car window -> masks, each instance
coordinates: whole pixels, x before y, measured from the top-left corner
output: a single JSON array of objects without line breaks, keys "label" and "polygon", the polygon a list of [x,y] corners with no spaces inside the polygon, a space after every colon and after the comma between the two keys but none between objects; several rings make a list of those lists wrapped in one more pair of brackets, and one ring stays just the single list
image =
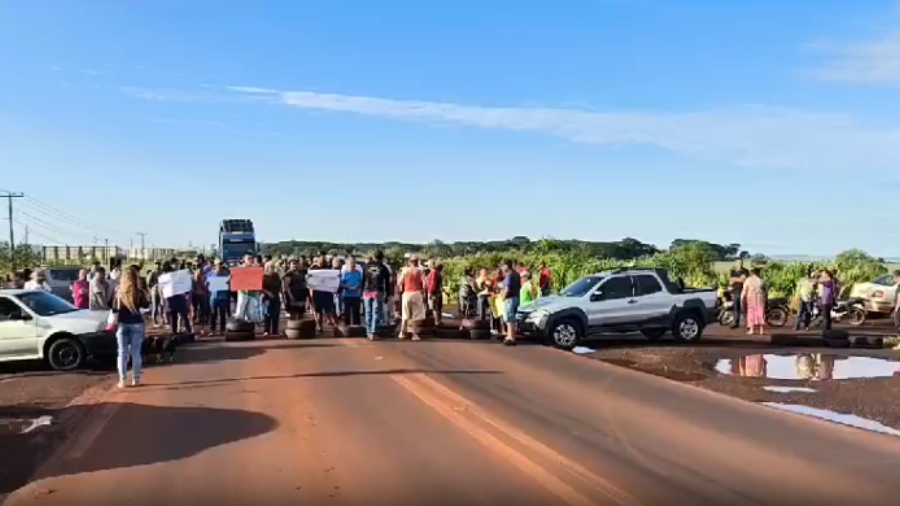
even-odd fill
[{"label": "car window", "polygon": [[891,275],[887,275],[876,279],[872,283],[885,286],[894,286],[894,277]]},{"label": "car window", "polygon": [[599,282],[603,280],[603,276],[587,276],[576,281],[562,290],[559,295],[565,297],[580,297],[584,296],[592,290]]},{"label": "car window", "polygon": [[657,278],[651,275],[638,275],[633,277],[636,293],[638,296],[649,295],[661,292],[663,289]]},{"label": "car window", "polygon": [[618,276],[609,279],[598,288],[598,293],[602,294],[601,300],[613,300],[633,297],[633,291],[632,280],[630,276]]},{"label": "car window", "polygon": [[54,281],[58,281],[73,282],[77,280],[78,276],[78,270],[70,269],[49,269],[50,275]]},{"label": "car window", "polygon": [[13,301],[5,297],[0,299],[0,321],[5,321],[9,320],[11,315],[21,315],[22,311],[21,307]]},{"label": "car window", "polygon": [[28,292],[18,295],[19,300],[25,305],[40,316],[52,316],[71,312],[78,311],[77,307],[62,299],[49,293],[41,291]]}]

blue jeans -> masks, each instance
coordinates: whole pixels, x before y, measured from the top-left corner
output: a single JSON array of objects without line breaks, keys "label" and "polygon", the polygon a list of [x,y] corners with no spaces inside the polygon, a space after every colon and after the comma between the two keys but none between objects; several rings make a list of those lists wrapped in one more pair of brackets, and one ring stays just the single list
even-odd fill
[{"label": "blue jeans", "polygon": [[510,297],[503,300],[504,307],[504,323],[516,323],[516,314],[518,310],[520,303],[519,297]]},{"label": "blue jeans", "polygon": [[141,354],[145,331],[143,322],[133,324],[119,324],[116,333],[118,349],[118,370],[120,380],[124,381],[127,376],[129,355],[131,359],[134,380],[139,380],[141,371],[142,359]]},{"label": "blue jeans", "polygon": [[801,300],[796,320],[794,329],[798,331],[801,327],[801,324],[805,328],[809,328],[812,311],[812,302],[810,301],[805,302]]},{"label": "blue jeans", "polygon": [[380,294],[374,297],[367,297],[364,299],[365,313],[365,324],[367,335],[376,335],[380,330],[381,321],[384,310],[383,305],[383,296]]}]

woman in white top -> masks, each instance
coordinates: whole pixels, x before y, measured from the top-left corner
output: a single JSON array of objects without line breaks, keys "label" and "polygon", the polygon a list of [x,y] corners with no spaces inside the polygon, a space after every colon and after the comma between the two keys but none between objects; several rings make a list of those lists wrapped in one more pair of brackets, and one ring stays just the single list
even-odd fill
[{"label": "woman in white top", "polygon": [[37,270],[32,273],[32,279],[26,282],[24,286],[24,290],[41,290],[47,292],[51,292],[51,288],[46,279],[46,272],[43,270]]}]

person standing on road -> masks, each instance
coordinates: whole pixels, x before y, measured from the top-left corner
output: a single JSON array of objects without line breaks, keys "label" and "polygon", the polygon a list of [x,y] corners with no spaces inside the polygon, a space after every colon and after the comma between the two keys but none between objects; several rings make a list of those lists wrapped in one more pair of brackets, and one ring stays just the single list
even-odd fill
[{"label": "person standing on road", "polygon": [[118,387],[123,389],[126,385],[129,357],[132,365],[132,386],[138,386],[140,382],[142,359],[142,346],[145,334],[144,317],[141,310],[149,308],[150,304],[148,294],[139,288],[137,272],[131,269],[127,269],[120,275],[120,283],[111,309],[118,317],[116,333],[118,352],[118,372],[119,376]]},{"label": "person standing on road", "polygon": [[412,340],[417,341],[421,340],[416,323],[425,319],[426,315],[424,293],[425,295],[426,284],[422,270],[419,265],[419,259],[417,255],[411,255],[408,261],[408,265],[400,274],[398,281],[398,286],[401,291],[401,322],[398,337],[405,340],[407,331],[411,329],[413,335]]},{"label": "person standing on road", "polygon": [[538,283],[541,296],[549,296],[552,292],[552,275],[551,270],[547,267],[545,262],[542,261],[539,266]]},{"label": "person standing on road", "polygon": [[87,278],[88,272],[84,269],[80,269],[78,275],[78,279],[72,284],[71,289],[73,297],[73,304],[80,309],[89,309],[90,288],[90,284]]},{"label": "person standing on road", "polygon": [[746,314],[748,329],[748,335],[752,335],[757,328],[761,336],[764,332],[766,305],[766,285],[760,277],[760,269],[755,267],[750,270],[750,275],[742,284],[742,292],[738,299],[740,298],[742,307],[746,308]]},{"label": "person standing on road", "polygon": [[115,295],[114,289],[112,285],[106,278],[105,268],[97,265],[93,280],[90,283],[90,288],[89,309],[95,311],[109,311]]},{"label": "person standing on road", "polygon": [[46,272],[42,269],[38,269],[33,272],[29,281],[25,283],[24,290],[37,290],[51,293],[52,289],[46,280]]},{"label": "person standing on road", "polygon": [[796,290],[799,303],[799,307],[794,329],[799,331],[803,326],[803,330],[809,330],[815,296],[815,283],[812,268],[807,268],[805,275],[798,280]]},{"label": "person standing on road", "polygon": [[306,279],[307,270],[305,265],[295,259],[291,259],[288,265],[288,269],[284,276],[282,281],[286,307],[290,319],[295,320],[303,319],[306,311],[306,305],[309,294]]},{"label": "person standing on road", "polygon": [[[324,332],[324,325],[327,321],[334,330],[338,327],[335,304],[335,294],[328,291],[316,290],[310,289],[313,308],[317,325],[317,330],[320,334]],[[328,265],[327,260],[323,257],[318,257],[315,261],[313,266],[309,272],[328,270]]]},{"label": "person standing on road", "polygon": [[458,314],[461,319],[471,318],[475,316],[477,300],[477,291],[475,287],[475,279],[473,269],[467,267],[464,271],[460,284],[458,307]]},{"label": "person standing on road", "polygon": [[[226,286],[226,290],[209,290],[209,302],[211,310],[210,325],[213,336],[217,333],[217,327],[219,332],[224,333],[225,331],[226,318],[230,307],[230,292]],[[228,271],[223,266],[222,261],[217,259],[212,270],[209,274],[207,281],[214,278],[223,278],[228,279],[229,275]]]},{"label": "person standing on road", "polygon": [[369,340],[375,340],[380,332],[384,313],[384,306],[389,300],[391,289],[391,275],[384,263],[384,253],[379,250],[364,266],[363,284],[362,288],[364,305],[366,334]]},{"label": "person standing on road", "polygon": [[442,320],[443,298],[443,289],[444,285],[443,272],[443,264],[432,260],[431,269],[428,275],[427,280],[428,305],[432,313],[436,325],[440,325]]},{"label": "person standing on road", "polygon": [[361,325],[361,302],[363,283],[363,273],[357,268],[354,257],[348,257],[347,263],[341,277],[341,290],[342,304],[344,309],[343,320],[345,325]]},{"label": "person standing on road", "polygon": [[749,274],[743,265],[743,260],[738,257],[735,268],[731,271],[729,279],[729,284],[732,294],[734,320],[730,328],[736,329],[740,327],[740,319],[744,310],[741,299],[743,291],[743,286]]},{"label": "person standing on road", "polygon": [[193,320],[198,327],[203,328],[209,325],[210,309],[210,297],[207,279],[207,276],[202,266],[198,265],[195,269],[192,288],[191,301],[195,316]]},{"label": "person standing on road", "polygon": [[824,269],[821,274],[819,280],[820,290],[820,308],[823,320],[823,329],[827,331],[832,329],[832,311],[836,297],[834,277],[830,270]]},{"label": "person standing on road", "polygon": [[541,292],[532,280],[530,272],[526,271],[520,274],[522,285],[520,293],[520,307],[523,307],[536,301],[541,294]]},{"label": "person standing on road", "polygon": [[264,331],[264,336],[277,336],[279,333],[279,320],[281,316],[282,303],[281,299],[283,284],[275,262],[271,260],[265,264],[265,270],[263,280],[263,295],[266,301],[265,308]]},{"label": "person standing on road", "polygon": [[[189,317],[189,310],[187,294],[184,293],[174,294],[169,297],[162,293],[161,286],[158,286],[161,298],[164,298],[168,313],[168,318],[172,334],[177,334],[179,331],[179,320],[187,333],[192,333],[192,323]],[[169,262],[163,264],[162,270],[163,274],[168,274],[176,271]]]},{"label": "person standing on road", "polygon": [[483,268],[480,271],[478,276],[475,281],[475,287],[477,291],[477,309],[476,313],[478,318],[483,320],[488,318],[491,313],[491,298],[493,285],[487,269]]},{"label": "person standing on road", "polygon": [[504,345],[516,345],[517,322],[516,317],[520,303],[521,281],[520,275],[513,267],[513,261],[506,259],[503,264],[502,269],[504,277],[502,284],[502,291],[503,309],[502,313],[506,326],[506,336],[503,342]]}]

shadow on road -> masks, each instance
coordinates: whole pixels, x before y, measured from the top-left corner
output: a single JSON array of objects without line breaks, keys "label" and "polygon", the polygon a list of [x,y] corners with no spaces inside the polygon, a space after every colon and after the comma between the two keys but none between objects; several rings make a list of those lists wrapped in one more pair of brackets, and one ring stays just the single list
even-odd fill
[{"label": "shadow on road", "polygon": [[[86,454],[81,457],[41,471],[42,475],[33,478],[40,479],[175,461],[191,457],[212,448],[266,434],[276,429],[278,425],[277,420],[262,413],[202,407],[163,407],[121,402],[110,422],[103,429]],[[8,493],[26,484],[38,465],[66,438],[65,425],[38,430],[31,434],[0,437],[0,494]],[[88,407],[81,406],[66,408],[65,418],[72,420],[85,419],[103,409],[106,402]],[[45,414],[56,415],[61,413],[48,410]],[[91,410],[87,413],[77,413],[72,410]],[[70,437],[77,439],[80,434],[76,432]]]},{"label": "shadow on road", "polygon": [[255,357],[263,354],[267,351],[265,347],[252,346],[232,347],[217,345],[211,345],[192,347],[183,347],[176,350],[174,363],[194,363],[217,362],[236,360],[243,360]]},{"label": "shadow on road", "polygon": [[109,374],[110,367],[109,366],[110,361],[92,361],[87,364],[86,368],[74,371],[63,372],[50,370],[45,362],[41,360],[30,360],[26,361],[19,361],[0,363],[0,380],[13,377],[21,378],[26,377],[56,376],[67,375],[104,376]]},{"label": "shadow on road", "polygon": [[279,380],[309,378],[328,378],[362,376],[382,376],[416,374],[461,375],[488,375],[503,374],[503,371],[485,370],[445,370],[423,369],[389,369],[383,370],[342,371],[306,373],[289,375],[282,375],[230,378],[181,382],[176,384],[143,385],[142,389],[169,390],[187,389],[208,386],[214,386],[238,382],[247,382],[271,380]]}]

